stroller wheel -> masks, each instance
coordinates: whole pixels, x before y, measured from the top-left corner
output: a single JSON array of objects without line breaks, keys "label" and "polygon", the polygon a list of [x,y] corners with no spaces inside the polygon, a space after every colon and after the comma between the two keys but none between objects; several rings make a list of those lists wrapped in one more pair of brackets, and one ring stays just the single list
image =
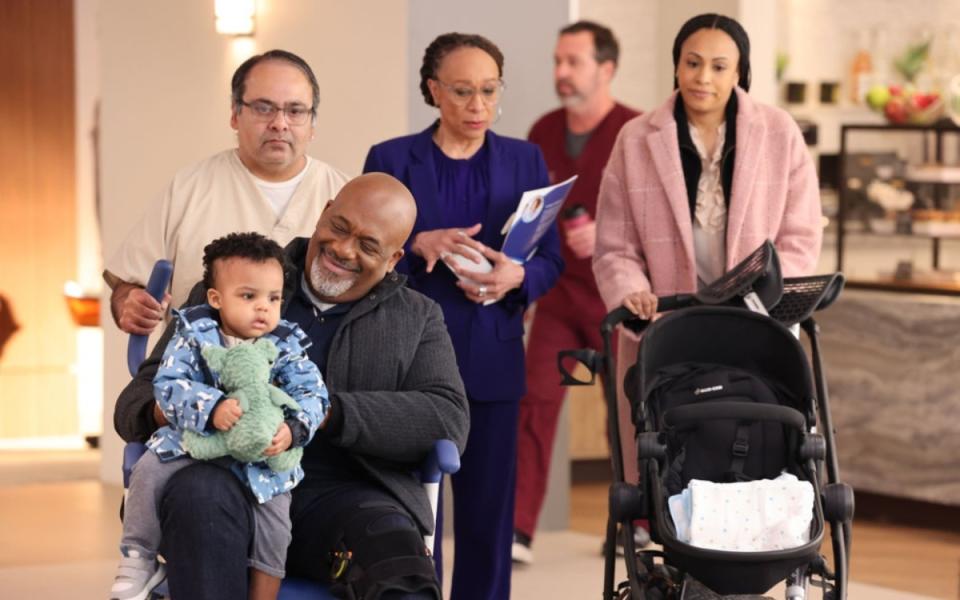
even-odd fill
[{"label": "stroller wheel", "polygon": [[617,600],[676,600],[676,595],[665,592],[659,588],[655,588],[636,589],[630,586],[629,582],[624,581],[618,590],[617,595]]},{"label": "stroller wheel", "polygon": [[748,595],[722,596],[688,575],[684,580],[683,587],[678,600],[719,600],[723,598],[736,598],[736,600],[775,600],[769,596],[757,595]]},{"label": "stroller wheel", "polygon": [[623,582],[618,593],[618,600],[679,600],[681,591],[680,578],[677,569],[661,563],[654,563],[651,554],[639,553],[636,558],[637,578],[636,585],[631,586],[629,582]]}]

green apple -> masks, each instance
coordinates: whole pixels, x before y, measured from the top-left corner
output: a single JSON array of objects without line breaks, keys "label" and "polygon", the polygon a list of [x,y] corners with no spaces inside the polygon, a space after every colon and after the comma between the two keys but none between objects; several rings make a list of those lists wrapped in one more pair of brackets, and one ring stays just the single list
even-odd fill
[{"label": "green apple", "polygon": [[866,100],[869,106],[874,110],[882,110],[889,100],[892,94],[886,85],[878,84],[874,84],[868,90],[866,96]]}]

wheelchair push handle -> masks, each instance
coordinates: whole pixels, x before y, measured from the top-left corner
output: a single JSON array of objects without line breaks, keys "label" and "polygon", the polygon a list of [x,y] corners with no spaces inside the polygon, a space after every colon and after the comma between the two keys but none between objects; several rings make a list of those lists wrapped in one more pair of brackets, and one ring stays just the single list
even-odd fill
[{"label": "wheelchair push handle", "polygon": [[[163,259],[156,261],[145,289],[156,301],[161,302],[171,279],[173,267],[170,261]],[[131,376],[135,375],[145,357],[148,339],[148,335],[131,334],[129,338],[127,356],[128,369]]]}]

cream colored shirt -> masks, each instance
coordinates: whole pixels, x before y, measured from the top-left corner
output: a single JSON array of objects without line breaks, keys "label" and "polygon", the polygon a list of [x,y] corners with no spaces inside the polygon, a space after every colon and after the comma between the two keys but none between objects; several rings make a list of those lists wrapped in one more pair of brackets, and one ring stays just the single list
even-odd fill
[{"label": "cream colored shirt", "polygon": [[695,213],[693,219],[693,238],[699,288],[711,283],[723,275],[725,270],[727,209],[724,197],[721,180],[721,161],[725,137],[726,124],[722,123],[718,129],[717,138],[712,156],[707,156],[706,148],[696,128],[691,124],[689,127],[692,140],[701,159],[702,169],[698,183]]},{"label": "cream colored shirt", "polygon": [[135,225],[117,251],[105,264],[104,278],[113,288],[119,280],[144,285],[157,259],[165,258],[174,263],[171,306],[179,307],[186,299],[190,290],[202,277],[203,248],[212,240],[232,232],[257,231],[285,245],[294,238],[311,235],[323,208],[349,179],[344,173],[319,160],[310,160],[301,181],[283,212],[278,216],[240,160],[234,148],[217,154],[178,173],[163,194],[148,208],[141,221]]},{"label": "cream colored shirt", "polygon": [[252,176],[257,186],[266,198],[271,204],[278,219],[283,213],[296,190],[308,170],[313,159],[306,155],[306,161],[302,170],[296,175],[288,180],[280,182],[271,182]]}]

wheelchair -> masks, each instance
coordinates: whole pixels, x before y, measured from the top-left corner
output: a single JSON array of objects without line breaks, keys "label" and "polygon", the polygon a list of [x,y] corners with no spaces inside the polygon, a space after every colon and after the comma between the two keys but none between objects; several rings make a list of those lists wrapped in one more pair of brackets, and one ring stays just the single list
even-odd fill
[{"label": "wheelchair", "polygon": [[[458,471],[460,466],[460,455],[452,440],[442,439],[435,442],[432,450],[423,461],[418,472],[420,480],[432,507],[434,520],[436,520],[440,484],[444,474],[452,475]],[[335,600],[326,586],[318,582],[298,578],[288,577],[283,580],[278,596],[278,600]],[[160,302],[168,285],[172,272],[172,264],[165,260],[160,260],[155,264],[145,290]],[[132,334],[128,341],[127,364],[131,376],[135,375],[146,355],[148,336]],[[124,493],[125,497],[133,467],[146,450],[145,444],[134,442],[125,444],[122,465]],[[152,600],[159,600],[168,597],[167,585],[165,580],[153,592],[151,596]],[[434,535],[429,535],[424,537],[425,547],[434,548]]]}]

